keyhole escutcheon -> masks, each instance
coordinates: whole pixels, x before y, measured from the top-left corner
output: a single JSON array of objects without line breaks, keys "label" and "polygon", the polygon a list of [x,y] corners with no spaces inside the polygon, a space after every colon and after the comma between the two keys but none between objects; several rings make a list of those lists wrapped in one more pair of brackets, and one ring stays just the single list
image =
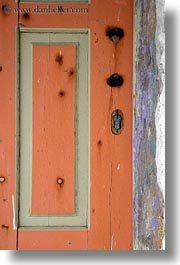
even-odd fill
[{"label": "keyhole escutcheon", "polygon": [[117,135],[121,134],[122,131],[124,126],[124,116],[121,110],[117,109],[113,111],[111,117],[111,130],[113,134]]}]

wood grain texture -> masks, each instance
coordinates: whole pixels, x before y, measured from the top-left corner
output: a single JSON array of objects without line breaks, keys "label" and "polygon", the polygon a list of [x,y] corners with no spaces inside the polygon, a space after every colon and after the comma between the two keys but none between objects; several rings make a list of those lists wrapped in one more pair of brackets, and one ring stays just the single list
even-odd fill
[{"label": "wood grain texture", "polygon": [[[158,0],[142,1],[144,0],[135,0],[135,70],[134,107],[134,196],[134,249],[143,250],[161,250],[163,247],[164,229],[164,196],[163,191],[159,185],[159,174],[161,174],[161,181],[164,182],[164,170],[162,174],[157,170],[159,166],[156,159],[157,155],[157,137],[164,137],[162,133],[158,134],[160,125],[156,121],[156,113],[159,100],[164,90],[164,63],[160,64],[160,59],[163,55],[164,47],[163,24],[163,15],[164,1]],[[164,168],[164,157],[162,157],[163,164],[161,168]],[[161,43],[159,38],[161,33]],[[164,106],[160,103],[162,107],[164,110]],[[156,8],[158,3],[159,9]],[[163,150],[164,146],[160,146]],[[160,118],[165,119],[164,116]]]},{"label": "wood grain texture", "polygon": [[[0,113],[0,177],[3,176],[6,182],[0,183],[0,249],[16,249],[16,241],[17,231],[15,225],[15,214],[14,209],[16,197],[16,191],[15,187],[16,179],[16,130],[16,89],[15,91],[16,83],[16,71],[17,67],[16,60],[16,36],[15,32],[18,22],[18,14],[13,13],[7,8],[3,10],[3,5],[4,1],[0,1],[0,66],[2,67],[0,73],[0,104],[1,108]],[[13,0],[9,0],[7,6],[12,8],[18,6]]]},{"label": "wood grain texture", "polygon": [[[74,167],[75,127],[74,121],[75,117],[75,98],[76,80],[75,76],[76,60],[76,46],[48,46],[34,45],[33,49],[33,128],[32,137],[33,141],[32,168],[32,195],[31,214],[71,214],[75,212],[74,203],[74,193],[75,189],[74,184]],[[58,178],[64,179],[60,186],[57,182]]]},{"label": "wood grain texture", "polygon": [[71,230],[65,231],[67,230],[61,231],[56,230],[52,231],[44,231],[28,230],[24,231],[22,230],[19,234],[19,249],[22,250],[87,250],[87,233],[84,231],[75,231]]}]

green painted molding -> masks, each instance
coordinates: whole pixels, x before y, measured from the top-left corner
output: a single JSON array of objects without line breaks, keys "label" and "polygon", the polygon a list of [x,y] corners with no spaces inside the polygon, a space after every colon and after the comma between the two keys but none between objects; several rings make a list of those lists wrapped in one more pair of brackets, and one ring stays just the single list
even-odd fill
[{"label": "green painted molding", "polygon": [[[83,30],[78,33],[80,29],[69,29],[64,32],[60,30],[58,32],[54,29],[50,31],[43,29],[43,32],[40,32],[36,29],[34,33],[32,28],[29,33],[27,28],[25,32],[20,31],[20,105],[18,109],[20,112],[20,124],[19,129],[21,137],[20,138],[20,149],[19,188],[18,192],[20,197],[19,206],[20,210],[19,219],[19,228],[28,227],[47,229],[52,229],[58,226],[61,229],[71,228],[72,229],[89,229],[89,213],[90,187],[89,183],[90,173],[90,123],[90,100],[89,79],[88,75],[89,71],[89,30]],[[32,48],[33,44],[48,45],[50,40],[50,45],[72,45],[76,46],[77,54],[76,64],[78,64],[78,69],[76,81],[75,114],[76,137],[75,142],[75,159],[74,163],[75,167],[75,214],[37,215],[32,215],[29,211],[31,208],[32,178]],[[83,89],[85,85],[87,89]]]}]

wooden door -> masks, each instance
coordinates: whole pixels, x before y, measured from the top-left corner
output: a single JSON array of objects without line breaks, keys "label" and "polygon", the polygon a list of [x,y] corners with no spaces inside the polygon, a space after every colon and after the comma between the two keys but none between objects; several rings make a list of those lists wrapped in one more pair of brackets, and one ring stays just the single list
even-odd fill
[{"label": "wooden door", "polygon": [[0,218],[0,245],[2,249],[39,250],[132,250],[132,92],[133,48],[133,0],[109,0],[103,1],[99,0],[63,1],[32,1],[24,0],[17,3],[12,0],[2,5],[1,12],[1,70],[0,74],[1,84],[0,99],[2,110],[0,117],[0,172],[1,176],[0,189],[0,206],[4,214]]}]

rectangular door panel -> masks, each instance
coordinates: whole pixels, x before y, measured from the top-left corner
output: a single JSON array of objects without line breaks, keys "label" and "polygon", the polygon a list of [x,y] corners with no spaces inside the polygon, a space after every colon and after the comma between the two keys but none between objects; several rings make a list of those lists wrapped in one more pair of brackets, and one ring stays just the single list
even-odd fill
[{"label": "rectangular door panel", "polygon": [[31,214],[74,214],[74,207],[74,134],[75,136],[74,119],[75,112],[74,109],[75,84],[76,50],[76,46],[65,46],[33,45],[33,107],[33,116],[32,121],[33,125],[32,136],[33,143],[32,158],[32,197]]},{"label": "rectangular door panel", "polygon": [[66,32],[55,32],[50,33],[44,32],[21,32],[20,37],[20,52],[21,63],[20,70],[21,74],[20,81],[20,188],[20,227],[39,227],[43,228],[54,227],[82,227],[87,228],[88,224],[89,178],[89,102],[88,75],[88,31],[66,30]]}]

